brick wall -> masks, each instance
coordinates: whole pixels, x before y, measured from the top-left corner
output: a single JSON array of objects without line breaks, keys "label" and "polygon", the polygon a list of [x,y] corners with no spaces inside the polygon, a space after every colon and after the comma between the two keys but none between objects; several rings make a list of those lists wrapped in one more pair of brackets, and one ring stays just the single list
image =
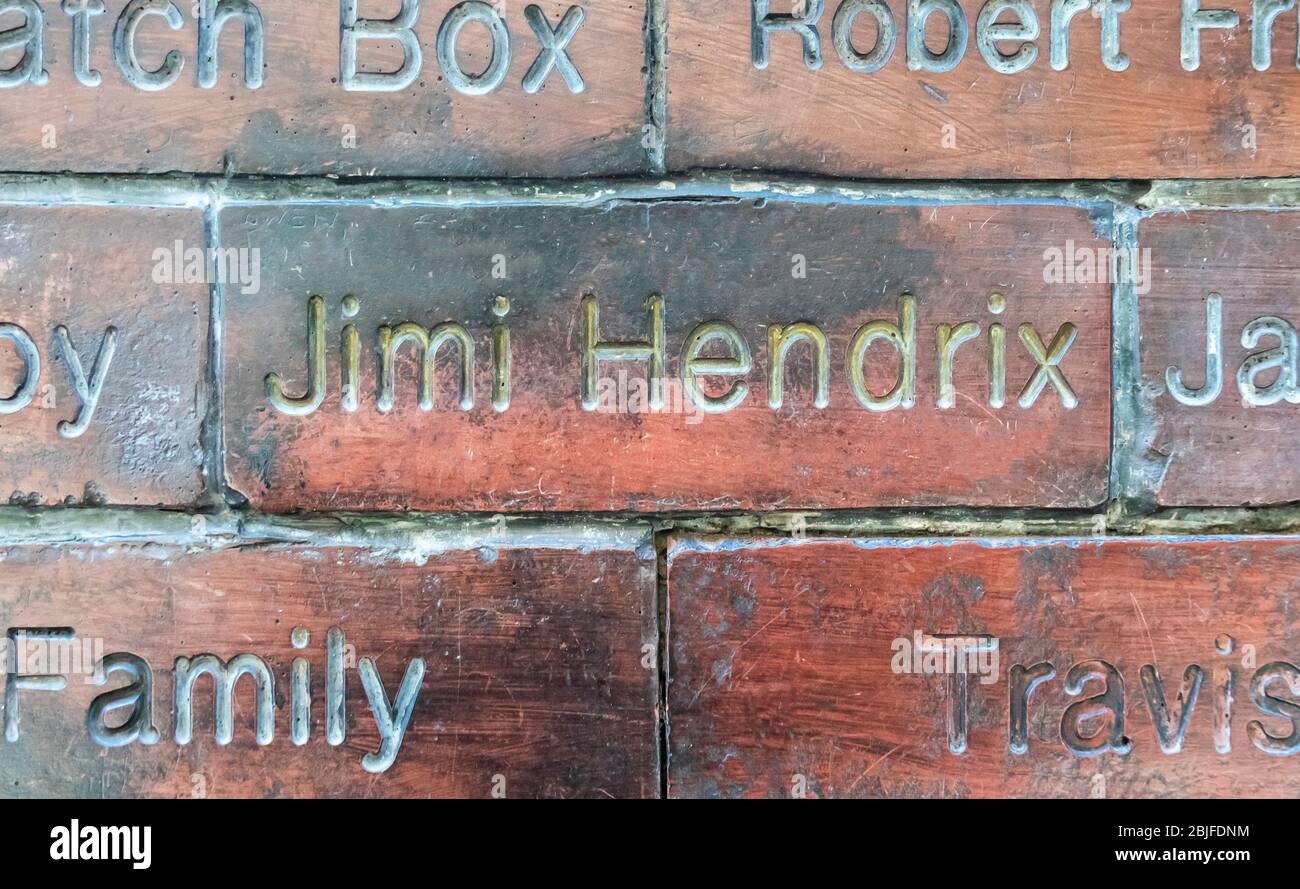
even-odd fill
[{"label": "brick wall", "polygon": [[[1249,39],[1205,30],[1197,69],[1180,66],[1178,9],[1132,11],[1127,70],[1098,45],[1101,17],[1079,17],[1070,68],[1051,66],[1046,26],[1036,66],[1009,75],[990,69],[975,46],[952,72],[908,69],[904,35],[880,72],[859,71],[871,30],[836,43],[827,6],[820,68],[804,63],[800,31],[772,32],[766,68],[753,65],[747,4],[590,1],[575,27],[564,3],[541,3],[545,34],[572,33],[550,63],[533,13],[504,4],[511,56],[494,55],[473,23],[449,69],[435,36],[455,18],[451,2],[425,3],[416,24],[422,64],[399,91],[344,90],[333,4],[318,21],[287,0],[262,0],[265,58],[244,70],[233,18],[209,86],[194,15],[144,17],[135,71],[109,50],[125,3],[83,20],[44,3],[46,84],[10,69],[0,213],[0,397],[0,616],[8,633],[0,796],[1255,796],[1297,792],[1287,755],[1300,751],[1300,445],[1296,436],[1299,196],[1296,173],[1292,65],[1251,70]],[[360,70],[400,77],[402,46],[391,35],[371,47]],[[168,84],[152,69],[175,46],[185,64]],[[81,26],[94,26],[89,60],[66,52]],[[1296,36],[1283,16],[1276,45]]]}]

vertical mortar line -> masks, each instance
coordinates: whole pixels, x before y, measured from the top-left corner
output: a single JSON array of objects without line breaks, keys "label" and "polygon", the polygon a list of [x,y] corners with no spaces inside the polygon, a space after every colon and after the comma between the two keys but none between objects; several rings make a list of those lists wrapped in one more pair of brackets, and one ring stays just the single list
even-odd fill
[{"label": "vertical mortar line", "polygon": [[204,418],[202,440],[205,464],[206,492],[211,506],[218,511],[224,511],[228,506],[224,462],[224,322],[225,297],[224,276],[216,273],[216,252],[222,245],[220,226],[221,201],[215,189],[209,185],[205,190],[204,220],[205,246],[212,261],[208,263],[209,283],[209,322],[207,362],[207,410]]},{"label": "vertical mortar line", "polygon": [[1139,255],[1138,224],[1142,214],[1130,208],[1117,206],[1114,213],[1113,247],[1120,259],[1113,284],[1112,327],[1112,391],[1111,500],[1115,510],[1112,517],[1122,522],[1128,516],[1150,511],[1159,477],[1154,471],[1148,449],[1151,444],[1152,421],[1142,390],[1138,296],[1134,286]]},{"label": "vertical mortar line", "polygon": [[657,677],[658,698],[657,745],[659,753],[659,799],[668,799],[669,765],[669,716],[667,706],[667,692],[669,657],[668,572],[667,551],[669,531],[655,531],[656,564],[656,605],[658,662]]},{"label": "vertical mortar line", "polygon": [[666,0],[647,0],[644,31],[646,76],[645,120],[642,140],[651,174],[663,174],[665,170],[667,99],[666,88],[667,20]]}]

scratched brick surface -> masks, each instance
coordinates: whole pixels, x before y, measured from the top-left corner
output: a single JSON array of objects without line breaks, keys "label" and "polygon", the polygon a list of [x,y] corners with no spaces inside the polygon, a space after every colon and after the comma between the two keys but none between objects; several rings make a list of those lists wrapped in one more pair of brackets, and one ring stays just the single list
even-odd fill
[{"label": "scratched brick surface", "polygon": [[[1159,504],[1240,506],[1300,501],[1300,441],[1294,433],[1300,396],[1295,377],[1297,354],[1293,325],[1300,322],[1300,296],[1296,291],[1296,251],[1300,244],[1300,216],[1290,212],[1222,212],[1162,213],[1140,223],[1139,245],[1150,252],[1151,292],[1139,296],[1143,381],[1153,419],[1151,455]],[[1207,379],[1207,301],[1218,294],[1221,332],[1215,344],[1221,355],[1221,370]],[[1242,339],[1260,319],[1278,318],[1277,335],[1261,335],[1247,346]],[[1242,379],[1242,366],[1279,351],[1281,355],[1251,380]],[[1207,402],[1191,404],[1176,399],[1166,378],[1169,366],[1179,369],[1182,396]],[[1221,392],[1213,399],[1216,379]]]},{"label": "scratched brick surface", "polygon": [[[654,670],[642,668],[642,646],[655,644],[654,561],[597,546],[588,551],[487,549],[433,557],[422,564],[355,550],[278,548],[195,554],[160,548],[35,548],[6,550],[0,575],[0,613],[5,627],[72,626],[81,639],[101,639],[104,654],[126,650],[146,659],[152,669],[154,722],[162,737],[153,746],[102,747],[91,741],[85,720],[93,697],[130,681],[116,673],[101,688],[74,674],[64,692],[19,690],[19,738],[0,742],[0,797],[293,797],[326,796],[489,797],[496,784],[509,797],[646,797],[658,794]],[[212,678],[199,679],[193,693],[193,738],[181,746],[173,738],[173,660],[208,652],[225,659],[248,652],[268,661],[275,680],[274,736],[266,747],[254,741],[254,679],[244,676],[234,688],[233,741],[223,748],[214,742]],[[379,737],[356,666],[372,658],[391,702],[412,658],[423,658],[427,669],[401,746],[389,771],[374,775],[362,768],[362,756],[379,749]],[[325,732],[326,633],[335,625],[346,637],[346,739],[340,747],[327,744]],[[303,748],[290,740],[290,662],[297,655],[311,662],[311,736]],[[300,626],[311,634],[304,650],[291,647],[291,631]],[[107,716],[110,724],[122,724],[130,709]],[[40,651],[28,640],[28,657]]]},{"label": "scratched brick surface", "polygon": [[[0,341],[0,393],[11,411],[0,414],[0,499],[28,505],[55,504],[69,500],[84,504],[177,505],[194,503],[202,492],[200,433],[206,395],[208,287],[176,277],[172,261],[160,265],[154,251],[203,248],[202,220],[198,212],[90,208],[9,208],[0,208],[0,322],[22,329]],[[89,423],[78,437],[63,437],[59,425],[76,421],[84,407],[74,388],[72,371],[56,330],[65,327],[88,384],[109,327],[116,328],[116,343]],[[23,334],[39,356],[39,375],[22,359]],[[21,392],[29,384],[30,402]]]},{"label": "scratched brick surface", "polygon": [[[838,507],[942,504],[1084,506],[1105,500],[1110,422],[1110,286],[1045,284],[1043,253],[1052,246],[1101,247],[1109,229],[1107,213],[1065,206],[865,206],[737,201],[707,205],[625,204],[597,210],[529,208],[387,210],[313,207],[229,208],[221,217],[225,243],[261,249],[263,293],[251,298],[232,291],[227,300],[225,413],[228,481],[259,509],[618,510]],[[874,319],[900,325],[903,292],[915,297],[916,404],[882,412],[865,409],[851,387],[846,361],[855,332]],[[647,375],[647,362],[601,363],[597,372],[609,384],[596,410],[582,409],[583,298],[597,299],[600,339],[647,340],[647,297],[664,297],[667,386],[664,411],[648,412],[632,387]],[[682,349],[693,328],[711,320],[731,323],[753,353],[746,400],[728,413],[704,414],[681,391]],[[379,328],[412,321],[426,328],[454,320],[476,343],[474,407],[460,411],[455,348],[443,349],[430,411],[417,406],[417,346],[405,344],[394,363],[393,409],[380,413]],[[816,324],[829,340],[828,408],[814,408],[811,345],[795,344],[787,358],[783,407],[769,407],[767,325]],[[313,294],[322,295],[325,368],[321,405],[307,416],[287,414],[268,401],[267,374],[276,373],[287,396],[307,393],[308,305]],[[1050,382],[1026,408],[1017,400],[1039,366],[1016,332],[1027,323],[1046,346],[1068,323],[1078,333],[1058,368],[1079,403],[1072,410]],[[491,406],[491,308],[497,295],[509,297],[513,389],[508,410]],[[937,330],[965,322],[979,323],[981,336],[965,344],[955,358],[953,407],[939,408]],[[900,380],[898,351],[878,341],[865,354],[866,389],[879,398]],[[345,322],[358,330],[358,410],[342,409],[340,342]],[[994,323],[1006,328],[1006,400],[1001,408],[990,407],[989,339]],[[740,378],[704,379],[707,393],[718,398]],[[702,354],[723,357],[735,348],[715,341]],[[355,319],[343,317],[347,295],[360,301]],[[1002,314],[989,309],[1001,294]]]},{"label": "scratched brick surface", "polygon": [[[1255,671],[1275,662],[1287,662],[1293,682],[1273,680],[1263,691],[1290,702],[1300,690],[1300,629],[1294,614],[1300,546],[1295,539],[1130,540],[1023,543],[1014,541],[674,540],[669,545],[670,650],[668,707],[670,796],[787,796],[805,786],[809,797],[981,797],[996,796],[1225,797],[1294,796],[1300,788],[1296,757],[1268,755],[1255,747],[1256,723],[1277,739],[1293,735],[1294,704],[1264,715],[1251,700]],[[997,636],[1000,648],[995,684],[969,674],[967,748],[959,757],[947,748],[948,673],[895,672],[893,658],[917,633]],[[1065,707],[1102,693],[1105,683],[1092,679],[1075,698],[1063,692],[1067,670],[1093,658],[1118,669],[1129,752],[1080,757],[1061,741]],[[1147,664],[1157,667],[1169,712],[1178,717],[1180,683],[1189,664],[1205,673],[1180,752],[1167,754],[1159,746],[1139,675]],[[1053,664],[1057,676],[1032,692],[1026,712],[1027,753],[1009,751],[1009,670],[1040,662]],[[1215,707],[1224,683],[1214,670],[1235,671],[1227,754],[1215,752]],[[1113,716],[1069,723],[1083,735],[1113,731]],[[1216,655],[1216,639],[1232,636],[1233,654]]]},{"label": "scratched brick surface", "polygon": [[[582,93],[570,93],[557,69],[551,71],[540,92],[526,93],[521,82],[541,49],[523,14],[527,3],[502,4],[510,41],[509,63],[500,86],[485,95],[467,95],[450,87],[436,57],[436,38],[453,0],[425,0],[414,28],[422,51],[422,65],[415,81],[399,92],[351,92],[340,85],[340,2],[305,4],[291,0],[258,0],[265,31],[261,86],[254,90],[245,85],[243,26],[239,17],[229,20],[220,34],[216,85],[206,89],[199,84],[197,3],[177,3],[181,26],[172,31],[161,14],[142,18],[136,40],[141,66],[154,70],[172,50],[184,61],[175,83],[155,92],[132,86],[113,58],[113,34],[125,0],[107,0],[105,13],[94,18],[90,67],[101,74],[99,87],[78,83],[71,55],[73,19],[45,0],[45,85],[25,83],[6,91],[0,118],[5,132],[6,170],[105,172],[232,171],[243,173],[446,176],[574,176],[633,172],[643,169],[643,3],[596,0],[582,4],[587,17],[566,48],[586,86]],[[471,22],[457,41],[459,65],[471,76],[487,70],[491,56],[487,28]],[[400,70],[403,56],[396,39],[363,39],[357,55],[361,73]],[[391,18],[399,8],[392,0],[362,0],[360,18]],[[550,26],[556,27],[570,3],[540,0]],[[23,22],[15,11],[5,18],[6,28]]]},{"label": "scratched brick surface", "polygon": [[[897,26],[897,43],[887,63],[874,73],[853,72],[842,63],[831,37],[835,12],[850,4],[827,0],[819,25],[824,64],[816,72],[804,67],[800,37],[791,32],[771,34],[769,67],[756,70],[750,59],[751,4],[726,0],[668,0],[667,157],[671,169],[728,166],[860,176],[918,178],[1115,178],[1224,177],[1294,174],[1300,164],[1298,153],[1294,14],[1278,16],[1273,28],[1271,68],[1263,72],[1252,69],[1251,5],[1243,0],[1200,4],[1200,8],[1233,10],[1241,20],[1234,30],[1201,30],[1199,68],[1189,72],[1180,67],[1180,4],[1136,3],[1119,17],[1120,51],[1129,58],[1128,69],[1118,73],[1104,66],[1100,49],[1101,18],[1085,10],[1071,21],[1068,68],[1056,72],[1050,64],[1050,3],[1032,0],[1040,27],[1035,61],[1021,73],[999,74],[985,61],[976,45],[977,19],[985,4],[979,0],[961,1],[971,31],[966,52],[954,69],[943,73],[908,70],[906,4],[895,0],[887,2]],[[859,15],[852,32],[857,53],[870,52],[877,35],[871,14]],[[944,49],[947,33],[942,14],[927,20],[926,41],[934,53]],[[999,52],[1014,53],[1020,41],[998,43]],[[789,13],[792,4],[772,2],[771,13]]]}]

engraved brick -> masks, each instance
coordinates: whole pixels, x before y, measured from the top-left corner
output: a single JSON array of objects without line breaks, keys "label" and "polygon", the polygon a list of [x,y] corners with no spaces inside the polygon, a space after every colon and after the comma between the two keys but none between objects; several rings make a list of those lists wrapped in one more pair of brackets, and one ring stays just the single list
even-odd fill
[{"label": "engraved brick", "polygon": [[[141,18],[136,40],[141,67],[155,70],[173,50],[184,62],[174,83],[150,92],[133,85],[114,59],[113,40],[126,0],[107,0],[93,22],[90,68],[99,73],[98,87],[79,83],[71,53],[74,21],[56,2],[44,0],[46,86],[23,83],[6,92],[6,170],[106,172],[224,171],[284,174],[491,176],[559,176],[628,173],[643,169],[643,3],[584,2],[585,18],[564,48],[582,81],[582,92],[572,93],[559,67],[550,69],[539,92],[526,92],[523,79],[543,49],[524,15],[528,2],[498,4],[509,39],[509,58],[498,85],[485,94],[468,94],[453,87],[438,57],[437,36],[456,0],[424,0],[413,29],[422,54],[418,76],[400,92],[345,90],[341,65],[341,0],[305,6],[295,0],[256,0],[264,31],[260,87],[251,89],[245,76],[244,21],[237,16],[226,21],[217,42],[218,62],[210,89],[200,85],[198,3],[176,2],[179,28],[172,31],[162,13]],[[488,81],[467,87],[479,91],[495,82],[488,28],[470,21],[457,38],[457,61],[463,73],[472,78],[488,71]],[[356,56],[360,75],[400,71],[404,55],[397,39],[380,35],[360,41]],[[359,0],[359,19],[391,18],[400,8],[396,0]],[[549,29],[557,29],[570,3],[566,0],[538,0]],[[213,0],[203,6],[219,16],[229,4]],[[6,17],[6,27],[23,19],[15,12]],[[493,4],[459,4],[485,11]]]},{"label": "engraved brick", "polygon": [[[648,797],[657,795],[654,561],[597,544],[586,550],[485,550],[450,553],[419,563],[355,550],[278,548],[193,554],[158,548],[32,548],[6,550],[0,596],[4,627],[73,627],[85,652],[131,652],[147,661],[153,676],[153,720],[160,737],[154,745],[101,746],[91,739],[86,718],[94,696],[132,684],[125,673],[110,674],[102,687],[87,683],[85,673],[69,673],[65,691],[18,690],[18,739],[0,740],[0,797],[308,797],[369,796],[433,797]],[[250,653],[266,661],[274,681],[273,733],[265,746],[255,738],[256,678],[244,675],[234,686],[230,744],[215,742],[213,680],[202,676],[192,689],[192,736],[186,745],[175,741],[175,659],[207,653],[224,659]],[[413,659],[422,659],[426,668],[403,739],[387,771],[368,772],[362,757],[380,750],[380,736],[361,680],[367,658],[374,663],[391,707]],[[344,736],[337,747],[327,741],[327,631],[343,630]],[[310,663],[310,735],[301,747],[290,730],[296,701],[290,666],[297,656]],[[43,649],[30,637],[24,641],[29,674],[51,671],[33,660]],[[130,706],[108,713],[107,723],[121,726],[133,713]],[[290,643],[296,627],[309,633],[301,650]],[[85,663],[66,656],[62,669]]]},{"label": "engraved brick", "polygon": [[[1295,325],[1300,324],[1300,296],[1296,291],[1296,252],[1300,247],[1300,215],[1288,212],[1204,212],[1159,214],[1139,223],[1141,258],[1151,266],[1150,293],[1139,294],[1142,372],[1154,427],[1148,432],[1153,449],[1148,455],[1158,502],[1167,505],[1257,505],[1300,501],[1300,441],[1294,433],[1300,415]],[[1209,329],[1216,317],[1220,327],[1213,346],[1220,352],[1218,369],[1209,362]],[[1245,378],[1255,362],[1264,362],[1255,375]],[[1172,390],[1166,369],[1177,368]]]},{"label": "engraved brick", "polygon": [[[397,210],[329,207],[230,208],[221,217],[227,243],[258,246],[263,258],[263,296],[228,298],[226,424],[228,480],[259,508],[278,512],[302,509],[559,510],[810,508],[942,504],[1088,506],[1106,497],[1110,406],[1110,285],[1045,283],[1044,250],[1072,245],[1095,252],[1109,244],[1106,211],[1051,205],[914,206],[759,202],[680,204],[658,202],[593,210],[532,207]],[[914,406],[869,411],[851,384],[848,358],[854,338],[873,320],[902,328],[905,291],[916,301]],[[405,342],[393,363],[392,409],[382,413],[380,330],[407,322],[423,327],[459,322],[475,343],[474,406],[461,410],[457,346],[442,349],[428,411],[418,407],[418,344]],[[599,363],[595,410],[583,410],[584,294],[599,306],[599,340],[649,341],[648,297],[663,296],[666,368],[663,410],[648,409],[647,360]],[[726,321],[751,352],[752,369],[741,377],[703,378],[704,395],[721,399],[739,381],[749,386],[743,402],[725,413],[705,413],[683,389],[683,348],[698,325]],[[795,342],[787,357],[782,407],[769,407],[769,325],[814,324],[827,337],[827,408],[817,409],[811,342]],[[506,411],[492,408],[494,304],[498,294],[509,300],[513,392]],[[865,392],[879,400],[901,381],[898,350],[880,339],[865,352]],[[978,323],[980,333],[956,352],[950,407],[940,408],[938,327]],[[344,324],[358,331],[357,410],[345,411],[341,395]],[[310,391],[307,367],[309,300],[321,295],[322,387]],[[1059,366],[1073,409],[1020,337],[1025,324],[1047,352],[1074,337]],[[994,324],[1005,331],[1005,400],[992,407],[989,367]],[[270,372],[287,398],[315,391],[320,406],[274,407],[268,397]],[[738,343],[714,339],[701,356],[739,355]],[[344,317],[348,295],[359,301],[355,318]]]},{"label": "engraved brick", "polygon": [[[202,221],[198,212],[99,208],[9,208],[0,208],[0,322],[10,326],[0,342],[0,480],[0,500],[33,505],[76,501],[84,504],[179,505],[194,503],[203,491],[200,429],[206,405],[208,286],[186,275],[186,250],[201,255],[204,245]],[[66,330],[76,361],[70,361],[59,328]],[[201,258],[191,269],[201,280],[206,270]],[[79,396],[75,382],[78,370],[88,392]],[[100,389],[95,386],[96,365],[103,369]]]},{"label": "engraved brick", "polygon": [[[1030,0],[1037,19],[1036,56],[1025,70],[1009,74],[994,70],[977,47],[979,13],[999,4],[960,0],[969,29],[966,51],[955,68],[942,72],[908,68],[908,3],[884,0],[897,27],[896,44],[885,65],[871,74],[845,67],[832,35],[837,12],[881,6],[846,0],[826,0],[818,25],[822,64],[815,72],[805,66],[801,36],[793,31],[770,32],[768,65],[760,71],[751,60],[751,3],[728,0],[668,0],[667,157],[670,169],[726,166],[791,170],[855,176],[931,178],[1103,178],[1222,177],[1291,175],[1300,167],[1300,152],[1290,135],[1296,115],[1295,14],[1278,16],[1272,30],[1270,67],[1263,72],[1252,68],[1251,4],[1242,0],[1198,4],[1201,10],[1230,10],[1240,18],[1234,29],[1200,31],[1198,67],[1190,72],[1181,65],[1179,3],[1136,3],[1118,15],[1120,52],[1129,60],[1125,71],[1110,70],[1102,57],[1102,12],[1119,4],[1095,4],[1070,19],[1067,68],[1054,70],[1049,32],[1055,2]],[[877,38],[873,15],[858,14],[851,31],[856,54],[868,54]],[[947,37],[944,15],[936,12],[925,22],[926,43],[935,54],[943,50]],[[767,4],[774,15],[818,6],[775,1]],[[1027,44],[1016,39],[996,44],[1007,55]],[[1017,20],[1002,4],[1001,22]]]},{"label": "engraved brick", "polygon": [[[1294,795],[1300,780],[1286,755],[1297,753],[1300,643],[1292,604],[1300,555],[1297,539],[1217,539],[1141,541],[674,540],[669,551],[670,675],[668,698],[670,796],[812,797],[1254,797]],[[919,634],[922,649],[968,651],[996,638],[998,658],[968,660],[964,753],[952,753],[949,710],[958,684],[941,655],[928,664],[911,658]],[[1175,749],[1182,713],[1181,686],[1191,664],[1199,668],[1198,693],[1177,753],[1163,750],[1143,687],[1148,664],[1155,667],[1170,725],[1167,741]],[[1023,711],[1024,753],[1013,752],[1011,672],[1044,663],[1056,673],[1033,689]],[[1086,672],[1090,664],[1099,674],[1068,695],[1064,687],[1072,670]],[[967,638],[964,648],[938,638],[942,633]],[[1109,707],[1092,699],[1110,690]]]}]

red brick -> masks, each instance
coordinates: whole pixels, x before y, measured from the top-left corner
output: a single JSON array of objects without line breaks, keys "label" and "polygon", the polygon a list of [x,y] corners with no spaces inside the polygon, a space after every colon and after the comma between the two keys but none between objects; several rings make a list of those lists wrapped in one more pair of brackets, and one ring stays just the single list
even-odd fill
[{"label": "red brick", "polygon": [[[1096,796],[1123,797],[1263,797],[1295,795],[1300,779],[1290,759],[1256,749],[1257,724],[1277,739],[1295,731],[1291,718],[1262,714],[1251,698],[1252,681],[1268,664],[1285,661],[1296,684],[1272,681],[1264,692],[1285,702],[1280,711],[1300,714],[1300,631],[1293,608],[1300,557],[1300,539],[1075,540],[1071,541],[673,540],[669,550],[670,678],[668,697],[671,796],[787,796],[805,784],[810,797]],[[996,636],[999,648],[995,685],[969,674],[966,751],[951,753],[948,730],[950,673],[895,672],[895,666],[914,666],[897,639],[912,642],[915,633]],[[1119,671],[1108,688],[1123,691],[1124,733],[1132,747],[1083,757],[1062,742],[1066,708],[1101,693],[1107,686],[1093,679],[1074,697],[1063,691],[1071,667],[1099,660]],[[1204,675],[1180,753],[1162,752],[1140,678],[1147,664],[1157,668],[1169,711],[1177,721],[1183,672],[1194,663]],[[1042,663],[1054,666],[1056,677],[1033,690],[1026,713],[1026,753],[1010,751],[1009,671]],[[1228,753],[1216,752],[1215,710],[1225,669],[1234,672]],[[1116,726],[1110,713],[1079,730],[1107,739]],[[1215,653],[1223,635],[1232,637],[1232,654]]]},{"label": "red brick", "polygon": [[[24,330],[40,357],[40,375],[34,379],[31,402],[17,412],[0,414],[0,499],[36,505],[71,500],[90,504],[175,505],[195,503],[203,491],[200,427],[206,407],[208,289],[205,283],[174,283],[175,275],[155,275],[155,250],[202,249],[204,241],[201,217],[196,212],[72,207],[64,208],[0,208],[0,287],[5,295],[0,321]],[[88,426],[78,437],[63,437],[59,424],[75,421],[81,409],[57,331],[61,325],[67,330],[88,383],[109,327],[116,328],[115,348]],[[14,340],[0,339],[0,396],[14,399],[27,373]]]},{"label": "red brick", "polygon": [[[72,22],[55,1],[45,0],[47,86],[26,83],[6,92],[6,170],[109,172],[226,171],[279,174],[556,176],[625,173],[643,169],[643,4],[602,0],[582,4],[587,16],[567,48],[586,86],[574,95],[554,69],[539,93],[526,93],[521,82],[541,48],[523,14],[527,3],[503,3],[512,57],[501,86],[487,95],[465,95],[450,87],[436,58],[436,35],[454,0],[424,0],[415,29],[423,55],[419,78],[402,92],[351,92],[340,85],[340,2],[325,2],[309,9],[294,0],[256,0],[265,25],[263,83],[257,90],[245,85],[243,27],[239,18],[228,21],[219,39],[218,78],[212,89],[199,86],[195,4],[178,1],[183,27],[173,32],[157,14],[143,19],[139,32],[140,62],[149,69],[159,65],[169,50],[177,50],[185,60],[178,79],[165,89],[149,93],[130,84],[113,59],[112,37],[126,0],[106,0],[106,13],[93,19],[92,67],[101,74],[99,87],[79,84],[71,58]],[[487,68],[490,48],[485,27],[472,23],[462,33],[458,57],[464,70],[474,74]],[[367,40],[358,53],[361,71],[396,71],[403,56],[395,40]],[[389,0],[360,0],[360,18],[392,17],[399,5]],[[571,4],[566,0],[539,0],[552,28]]]},{"label": "red brick", "polygon": [[[641,665],[656,643],[653,562],[596,545],[589,551],[490,549],[449,554],[418,564],[353,550],[279,548],[192,554],[155,548],[30,548],[5,551],[0,600],[5,628],[71,626],[80,640],[102,640],[102,654],[125,651],[144,657],[152,670],[156,744],[103,747],[90,739],[86,714],[94,697],[131,681],[115,673],[102,688],[71,674],[65,691],[19,690],[18,740],[0,741],[0,797],[297,797],[318,796],[489,797],[497,787],[508,797],[657,796],[656,672]],[[212,679],[202,677],[194,688],[192,740],[183,746],[174,740],[174,659],[204,653],[227,659],[245,653],[264,658],[274,675],[274,734],[264,747],[254,738],[255,679],[242,677],[235,686],[232,743],[219,747],[214,740]],[[427,664],[404,739],[389,770],[373,774],[362,767],[362,756],[379,750],[379,737],[357,667],[372,658],[391,703],[413,658]],[[341,628],[353,657],[345,674],[346,739],[341,747],[327,744],[325,716],[327,630]],[[291,661],[304,656],[311,668],[311,734],[304,747],[293,744]],[[295,651],[290,634],[298,626],[310,632],[306,648]],[[107,718],[118,725],[132,712],[128,707]]]},{"label": "red brick", "polygon": [[[1296,136],[1298,70],[1293,63],[1296,29],[1294,14],[1280,16],[1274,29],[1270,69],[1252,70],[1251,5],[1243,0],[1200,3],[1202,9],[1231,9],[1241,16],[1235,31],[1201,31],[1199,68],[1186,72],[1180,65],[1180,8],[1178,3],[1136,3],[1120,17],[1120,50],[1130,58],[1127,71],[1108,71],[1100,52],[1100,19],[1086,11],[1071,21],[1068,69],[1052,69],[1048,37],[1051,3],[1032,0],[1040,25],[1036,60],[1020,74],[999,74],[984,60],[976,46],[975,31],[983,0],[960,0],[970,26],[969,46],[956,68],[943,74],[908,70],[906,3],[887,0],[898,28],[897,46],[884,68],[874,73],[851,72],[840,60],[830,35],[839,0],[827,0],[819,25],[824,62],[817,72],[804,67],[800,37],[791,32],[771,34],[769,67],[758,71],[751,62],[751,3],[728,0],[668,0],[667,156],[670,169],[726,166],[804,171],[853,176],[929,178],[1140,178],[1270,176],[1294,174],[1300,167]],[[862,15],[853,32],[859,52],[871,48],[875,31],[870,15]],[[942,49],[947,38],[942,14],[928,21],[929,46]],[[790,12],[791,3],[771,2],[772,13]],[[998,48],[1014,52],[1014,41]]]},{"label": "red brick", "polygon": [[[514,207],[490,209],[231,208],[222,217],[225,238],[262,249],[264,292],[256,301],[232,296],[227,307],[226,463],[231,483],[261,509],[606,510],[821,508],[944,504],[1086,506],[1105,500],[1110,430],[1110,287],[1103,283],[1069,286],[1044,284],[1044,249],[1105,246],[1106,214],[1061,205],[894,206],[748,202],[704,205],[662,203],[589,210]],[[601,339],[647,339],[647,297],[664,296],[668,380],[679,384],[682,346],[696,325],[720,319],[734,325],[753,353],[748,396],[730,413],[703,415],[676,390],[665,401],[689,412],[613,413],[582,410],[583,295],[596,295]],[[899,319],[903,292],[916,296],[916,406],[877,413],[863,407],[850,389],[846,360],[854,333],[872,319]],[[459,410],[453,349],[443,352],[432,410],[417,407],[416,347],[405,345],[397,365],[393,411],[378,411],[378,329],[410,321],[428,328],[447,321],[461,322],[476,343],[475,406]],[[790,352],[783,408],[769,408],[767,324],[818,324],[829,340],[829,408],[814,408],[808,344]],[[306,392],[307,309],[313,293],[324,299],[327,392],[314,414],[294,417],[271,406],[266,377],[274,371],[290,396]],[[1060,367],[1080,403],[1072,410],[1050,384],[1027,409],[1016,401],[1037,366],[1016,333],[1030,323],[1045,343],[1070,323],[1078,332]],[[498,414],[490,401],[490,309],[497,294],[509,297],[513,388],[511,406]],[[954,408],[938,408],[936,327],[978,321],[982,335],[957,354]],[[342,307],[346,295],[359,298],[359,410],[346,412],[340,400]],[[1006,330],[1006,405],[990,408],[987,364],[992,323]],[[894,351],[877,342],[865,360],[872,393],[888,392],[898,372]],[[617,396],[617,373],[644,382],[645,361],[600,366]],[[1005,314],[989,312],[993,293],[1005,295]],[[500,257],[508,277],[493,279],[494,257]],[[716,396],[733,380],[707,382]]]},{"label": "red brick", "polygon": [[[1157,502],[1167,505],[1255,505],[1300,501],[1300,442],[1294,433],[1300,391],[1292,381],[1289,402],[1277,370],[1261,372],[1250,391],[1252,402],[1273,398],[1254,390],[1274,388],[1281,399],[1271,404],[1250,403],[1239,385],[1240,370],[1248,356],[1286,347],[1275,336],[1264,336],[1250,347],[1242,345],[1246,327],[1261,318],[1276,318],[1288,325],[1275,328],[1295,341],[1294,327],[1300,323],[1300,295],[1296,293],[1297,251],[1300,247],[1300,217],[1290,212],[1206,212],[1159,214],[1139,224],[1139,243],[1147,251],[1152,271],[1150,293],[1139,296],[1142,372],[1152,417],[1153,465],[1167,465],[1162,477],[1157,474]],[[1166,379],[1166,368],[1175,367],[1182,373],[1183,397],[1211,398],[1213,386],[1207,388],[1207,306],[1212,293],[1220,296],[1221,392],[1205,405],[1188,404],[1175,398]],[[1292,375],[1300,358],[1291,344],[1289,363]]]}]

